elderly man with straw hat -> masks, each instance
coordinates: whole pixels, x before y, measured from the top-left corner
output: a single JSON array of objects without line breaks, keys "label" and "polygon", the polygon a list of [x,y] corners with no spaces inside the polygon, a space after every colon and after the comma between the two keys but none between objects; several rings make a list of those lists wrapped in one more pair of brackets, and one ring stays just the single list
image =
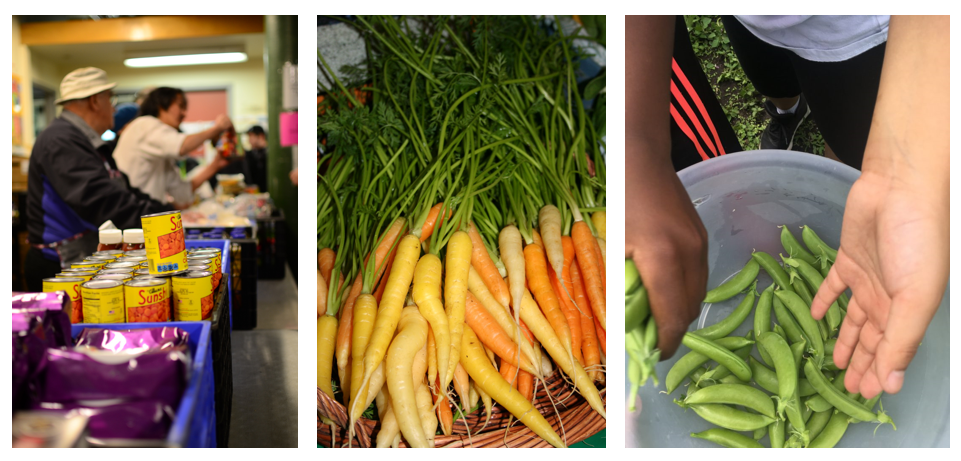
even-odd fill
[{"label": "elderly man with straw hat", "polygon": [[109,83],[105,71],[95,68],[82,68],[69,73],[62,81],[58,103],[64,107],[61,115],[39,134],[30,156],[27,208],[29,238],[31,246],[26,259],[26,277],[29,291],[41,291],[43,278],[51,277],[60,272],[62,265],[81,259],[97,249],[99,225],[109,220],[120,229],[141,227],[140,219],[142,215],[173,209],[130,187],[127,179],[117,168],[111,157],[110,147],[101,138],[102,134],[113,127],[114,113],[110,99],[115,83]]}]

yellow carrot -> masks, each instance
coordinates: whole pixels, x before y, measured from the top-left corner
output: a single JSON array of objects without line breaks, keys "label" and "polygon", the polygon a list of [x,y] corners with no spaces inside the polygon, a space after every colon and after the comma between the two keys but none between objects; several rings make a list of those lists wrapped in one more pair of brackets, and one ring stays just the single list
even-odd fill
[{"label": "yellow carrot", "polygon": [[499,239],[500,257],[508,273],[508,279],[511,298],[511,304],[514,305],[522,296],[525,285],[526,276],[525,272],[522,242],[522,238],[517,228],[513,224],[503,228],[499,235]]},{"label": "yellow carrot", "polygon": [[429,390],[425,383],[420,383],[415,392],[415,398],[418,412],[427,441],[428,447],[433,448],[435,445],[435,435],[437,430],[438,422],[433,410],[432,398]]},{"label": "yellow carrot", "polygon": [[[371,374],[383,360],[398,324],[412,279],[415,266],[419,257],[420,245],[419,239],[415,236],[408,234],[402,238],[398,244],[398,249],[386,289],[377,313],[373,330],[364,357],[364,374],[363,383],[369,382]],[[351,431],[355,421],[351,421]]]},{"label": "yellow carrot", "polygon": [[548,204],[541,208],[539,212],[539,229],[543,243],[543,247],[547,255],[547,259],[555,274],[561,275],[564,262],[564,254],[561,239],[561,217],[560,212],[554,205]]},{"label": "yellow carrot", "polygon": [[540,361],[534,350],[530,341],[522,334],[516,337],[518,327],[507,308],[496,301],[483,282],[480,275],[472,268],[468,278],[468,282],[469,290],[494,318],[498,325],[501,327],[511,340],[520,345],[520,350],[533,366],[538,375],[542,375],[539,367]]},{"label": "yellow carrot", "polygon": [[327,306],[327,298],[328,294],[327,283],[323,275],[319,269],[317,275],[318,292],[317,295],[317,313],[318,317],[326,314]]},{"label": "yellow carrot", "polygon": [[471,407],[468,401],[469,395],[469,382],[468,375],[461,364],[459,362],[454,368],[454,373],[453,380],[454,388],[460,399],[461,410],[465,416],[470,411]]},{"label": "yellow carrot", "polygon": [[599,413],[602,417],[606,418],[606,413],[603,402],[591,379],[580,365],[571,359],[563,345],[549,323],[545,318],[529,293],[525,293],[521,304],[520,315],[557,365],[564,372],[573,379],[575,386],[595,411]]},{"label": "yellow carrot", "polygon": [[337,330],[337,318],[327,315],[321,315],[317,321],[318,340],[317,341],[317,357],[318,362],[317,381],[317,387],[330,397],[334,399],[334,394],[331,383],[331,379],[333,363],[333,355],[335,343],[335,337]]},{"label": "yellow carrot", "polygon": [[[363,359],[377,313],[377,304],[373,296],[369,294],[362,294],[356,299],[354,307],[351,346],[351,380],[348,387],[344,384],[344,391],[350,393],[350,403],[355,400],[366,401],[368,396],[368,386],[360,386],[363,379]],[[356,414],[351,415],[353,419],[358,419],[367,407],[353,406],[347,408],[355,408]]]},{"label": "yellow carrot", "polygon": [[[382,389],[384,400],[383,408],[385,408],[384,412],[381,416],[381,426],[376,439],[376,448],[390,448],[394,443],[395,438],[399,438],[400,432],[395,415],[391,406],[388,389],[386,387]],[[382,405],[379,400],[377,407],[381,409]]]},{"label": "yellow carrot", "polygon": [[[418,262],[414,271],[412,297],[422,315],[428,320],[433,335],[437,358],[437,373],[446,380],[450,366],[451,348],[451,341],[449,320],[441,300],[441,281],[442,267],[440,259],[435,255],[429,253],[422,256]],[[446,384],[441,389],[446,390]]]},{"label": "yellow carrot", "polygon": [[453,368],[459,360],[460,339],[465,325],[466,297],[468,289],[468,279],[471,266],[472,244],[467,232],[457,231],[450,238],[447,244],[445,270],[446,274],[444,287],[445,305],[449,321],[450,335],[450,346],[449,365],[444,385],[450,382],[453,378]]},{"label": "yellow carrot", "polygon": [[428,323],[415,307],[404,308],[398,326],[398,332],[387,353],[385,370],[387,377],[387,385],[391,398],[392,406],[401,432],[409,445],[415,448],[428,448],[427,439],[418,413],[415,394],[417,385],[412,378],[412,370],[417,352],[426,345]]},{"label": "yellow carrot", "polygon": [[511,387],[492,366],[486,356],[480,342],[472,330],[468,326],[462,335],[461,364],[477,385],[535,433],[552,445],[559,448],[567,446],[542,415],[516,390]]},{"label": "yellow carrot", "polygon": [[592,214],[590,218],[592,221],[599,237],[606,240],[606,211],[599,211]]}]

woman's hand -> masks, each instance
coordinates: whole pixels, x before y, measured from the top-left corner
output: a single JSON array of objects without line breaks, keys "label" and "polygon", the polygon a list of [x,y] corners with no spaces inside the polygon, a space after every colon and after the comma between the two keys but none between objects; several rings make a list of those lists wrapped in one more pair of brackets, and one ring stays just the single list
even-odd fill
[{"label": "woman's hand", "polygon": [[215,122],[215,127],[221,132],[226,131],[233,128],[233,124],[231,120],[227,115],[221,114],[216,117]]},{"label": "woman's hand", "polygon": [[856,181],[848,196],[837,260],[818,292],[812,306],[812,315],[819,319],[843,290],[850,287],[853,293],[834,353],[836,366],[848,369],[845,380],[846,389],[871,399],[880,392],[895,393],[902,389],[905,371],[916,353],[941,301],[948,280],[950,237],[949,117],[949,21],[946,16],[930,17],[892,17],[877,102],[865,154],[862,176]]}]

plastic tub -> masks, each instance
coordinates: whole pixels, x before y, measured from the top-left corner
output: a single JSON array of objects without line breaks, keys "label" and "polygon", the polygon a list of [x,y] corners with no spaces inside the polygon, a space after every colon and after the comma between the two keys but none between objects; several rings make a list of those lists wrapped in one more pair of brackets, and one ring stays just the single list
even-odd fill
[{"label": "plastic tub", "polygon": [[188,334],[188,345],[191,355],[191,362],[187,387],[182,397],[166,441],[168,447],[216,447],[216,420],[214,408],[214,391],[209,322],[170,322],[164,323],[91,324],[73,325],[71,331],[74,340],[84,328],[101,328],[114,330],[172,326],[185,330]]},{"label": "plastic tub", "polygon": [[[787,225],[800,241],[800,225],[810,225],[825,242],[836,248],[839,242],[843,213],[848,192],[860,172],[838,162],[810,154],[770,150],[747,152],[724,156],[696,164],[678,173],[708,231],[709,287],[716,287],[744,266],[754,248],[776,256],[783,252],[778,225]],[[850,424],[838,447],[949,447],[949,290],[946,291],[940,306],[906,375],[904,386],[899,394],[882,396],[881,402],[898,427],[896,432],[889,426],[881,427],[873,437],[875,423]],[[661,393],[665,389],[663,383],[656,389],[650,382],[639,391],[640,411],[627,416],[626,445],[636,447],[717,447],[710,442],[690,437],[690,433],[715,427],[690,411],[685,411],[672,402],[685,392],[682,385],[669,396]],[[705,306],[690,331],[715,323],[732,312],[744,295],[739,295],[727,301]],[[682,345],[674,356],[656,367],[662,381],[673,364],[690,350]],[[744,336],[753,327],[753,313],[733,334]],[[762,269],[757,289],[766,288],[772,281]],[[766,436],[761,443],[770,446]]]}]

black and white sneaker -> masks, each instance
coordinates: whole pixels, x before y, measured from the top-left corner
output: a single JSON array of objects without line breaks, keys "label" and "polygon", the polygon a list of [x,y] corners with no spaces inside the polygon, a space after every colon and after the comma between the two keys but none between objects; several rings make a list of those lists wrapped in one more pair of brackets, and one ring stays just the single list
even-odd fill
[{"label": "black and white sneaker", "polygon": [[810,113],[810,109],[803,94],[800,94],[798,106],[794,113],[790,114],[779,114],[773,103],[769,100],[764,100],[764,106],[771,118],[770,123],[761,136],[760,149],[767,149],[791,150],[793,147],[794,137],[797,129],[803,121]]}]

